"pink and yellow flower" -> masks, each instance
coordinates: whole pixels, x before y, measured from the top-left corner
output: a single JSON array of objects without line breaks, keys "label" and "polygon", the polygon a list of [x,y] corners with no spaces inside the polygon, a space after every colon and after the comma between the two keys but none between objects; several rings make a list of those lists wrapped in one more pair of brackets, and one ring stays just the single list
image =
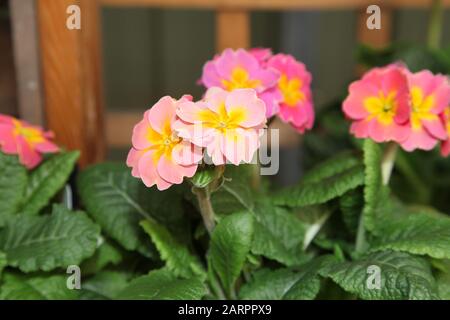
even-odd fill
[{"label": "pink and yellow flower", "polygon": [[259,145],[259,139],[266,122],[264,102],[257,97],[255,89],[237,89],[229,92],[214,86],[207,91],[203,100],[198,102],[183,102],[176,111],[180,119],[175,127],[179,135],[200,147],[205,147],[207,153],[215,165],[223,165],[228,161],[236,165],[242,162],[250,163]]},{"label": "pink and yellow flower", "polygon": [[409,92],[406,71],[402,66],[396,65],[390,65],[382,68],[374,68],[364,75],[362,79],[352,83],[349,88],[349,95],[343,103],[343,110],[347,117],[352,120],[351,131],[357,138],[370,138],[377,142],[395,141],[401,143],[407,139],[410,133],[410,129],[408,124],[410,107],[409,104]]},{"label": "pink and yellow flower", "polygon": [[[247,88],[254,89],[259,95],[276,85],[279,75],[277,71],[271,68],[266,68],[263,62],[270,57],[271,51],[267,49],[253,49],[249,52],[243,49],[239,49],[235,51],[231,49],[227,49],[221,54],[205,64],[203,68],[203,72],[201,81],[206,88],[219,87],[225,90],[230,91],[237,89]],[[266,102],[269,113],[266,116],[272,116],[278,110],[272,110],[272,105],[271,96],[264,96],[270,98]],[[263,100],[263,95],[259,97]]]},{"label": "pink and yellow flower", "polygon": [[311,82],[311,75],[306,69],[305,65],[297,60],[291,55],[278,54],[270,58],[267,64],[267,68],[272,68],[280,72],[280,77],[276,87],[265,95],[271,94],[274,100],[278,99],[278,107],[273,109],[279,109],[278,114],[280,118],[284,121],[292,124],[292,126],[302,133],[307,129],[311,129],[314,122],[314,111],[310,86]]},{"label": "pink and yellow flower", "polygon": [[177,119],[176,112],[177,107],[182,103],[191,99],[191,97],[185,96],[178,101],[166,95],[158,101],[150,110],[146,111],[143,118],[135,127],[133,131],[132,141],[133,147],[128,154],[127,165],[132,168],[132,175],[137,178],[141,178],[145,185],[149,187],[156,185],[159,190],[164,190],[175,184],[181,184],[184,177],[192,177],[195,173],[198,167],[198,163],[202,158],[202,150],[196,147],[189,142],[181,139],[173,129],[173,125]]},{"label": "pink and yellow flower", "polygon": [[407,151],[411,151],[415,149],[430,150],[436,146],[439,140],[445,140],[447,137],[447,132],[441,120],[440,115],[450,102],[450,85],[446,77],[442,75],[433,75],[428,69],[414,74],[408,72],[409,87],[411,99],[410,120],[410,124],[411,128],[409,137],[401,143],[402,148]]},{"label": "pink and yellow flower", "polygon": [[442,142],[441,147],[441,152],[442,156],[446,157],[450,155],[450,105],[445,108],[444,112],[442,112],[441,117],[447,133],[447,138]]},{"label": "pink and yellow flower", "polygon": [[43,159],[42,154],[49,153],[55,153],[59,151],[59,147],[50,141],[54,136],[52,132],[45,132],[40,127],[34,126],[10,116],[0,115],[0,150],[7,154],[13,155],[17,154],[21,163],[29,169],[35,168]]}]

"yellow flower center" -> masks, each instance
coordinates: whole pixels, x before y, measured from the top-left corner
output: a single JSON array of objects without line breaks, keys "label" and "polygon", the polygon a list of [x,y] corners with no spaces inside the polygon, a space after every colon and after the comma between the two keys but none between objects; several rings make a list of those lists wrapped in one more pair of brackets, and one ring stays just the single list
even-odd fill
[{"label": "yellow flower center", "polygon": [[228,130],[235,129],[239,127],[240,123],[247,119],[247,112],[245,108],[241,107],[234,107],[227,111],[224,102],[219,106],[218,113],[212,111],[208,109],[206,110],[202,110],[199,114],[199,120],[201,120],[204,126],[211,128],[215,128],[223,133]]},{"label": "yellow flower center", "polygon": [[231,91],[235,89],[246,88],[253,88],[253,89],[261,85],[261,80],[251,79],[247,71],[243,68],[239,67],[235,67],[232,72],[231,77],[232,78],[228,80],[224,79],[221,81],[223,86],[227,91]]},{"label": "yellow flower center", "polygon": [[396,91],[392,91],[386,96],[381,90],[377,96],[372,96],[365,99],[363,103],[365,108],[370,114],[367,120],[372,120],[370,119],[376,118],[381,124],[385,125],[389,125],[392,123],[397,110],[397,103],[396,99],[397,93]]},{"label": "yellow flower center", "polygon": [[410,91],[411,97],[412,108],[411,117],[411,124],[413,130],[420,130],[422,127],[422,120],[438,120],[438,116],[432,113],[431,114],[431,110],[434,105],[434,96],[430,95],[425,97],[421,88],[417,87],[412,87]]},{"label": "yellow flower center", "polygon": [[278,82],[278,86],[283,95],[284,103],[291,107],[295,107],[299,101],[303,101],[305,98],[305,96],[301,89],[303,85],[302,81],[298,78],[288,79],[286,75],[282,74]]},{"label": "yellow flower center", "polygon": [[165,123],[161,134],[150,127],[147,130],[146,138],[153,145],[147,149],[150,150],[155,150],[154,154],[153,159],[156,164],[160,157],[164,155],[171,160],[172,154],[172,150],[177,144],[181,142],[181,138],[178,137],[175,132],[172,132],[169,119]]},{"label": "yellow flower center", "polygon": [[27,142],[32,143],[39,143],[45,141],[45,139],[42,134],[42,132],[37,129],[23,126],[21,122],[17,120],[13,120],[13,122],[15,126],[13,133],[15,136],[22,136]]}]

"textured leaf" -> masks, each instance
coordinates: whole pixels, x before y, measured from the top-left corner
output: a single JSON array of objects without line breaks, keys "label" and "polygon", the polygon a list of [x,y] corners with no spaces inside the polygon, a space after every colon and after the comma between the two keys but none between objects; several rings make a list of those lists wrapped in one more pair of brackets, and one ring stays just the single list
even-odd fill
[{"label": "textured leaf", "polygon": [[339,199],[339,204],[342,215],[343,220],[347,229],[351,234],[355,235],[358,226],[359,218],[362,212],[364,205],[364,196],[361,188],[357,188],[346,193]]},{"label": "textured leaf", "polygon": [[94,253],[99,236],[100,228],[96,225],[82,212],[71,212],[61,206],[54,205],[52,215],[39,216],[19,215],[7,223],[3,229],[0,229],[0,250],[6,253],[9,266],[19,267],[22,271],[27,272],[40,270],[47,271],[60,267],[66,267],[73,264],[78,265],[81,261],[90,256]]},{"label": "textured leaf", "polygon": [[82,287],[80,293],[80,299],[87,300],[106,300],[113,299],[128,285],[130,276],[125,273],[113,271],[102,271],[90,278],[82,282]]},{"label": "textured leaf", "polygon": [[186,278],[191,278],[197,276],[204,278],[206,277],[205,271],[198,258],[190,253],[187,247],[175,239],[165,227],[152,220],[146,220],[141,222],[141,225],[152,240],[159,252],[163,261],[165,261],[167,269],[171,271],[176,276]]},{"label": "textured leaf", "polygon": [[88,259],[84,261],[81,267],[84,275],[89,274],[97,273],[102,270],[109,265],[116,265],[120,263],[123,259],[123,255],[121,251],[117,247],[106,241],[102,239],[103,241],[100,246],[96,250],[94,255]]},{"label": "textured leaf", "polygon": [[303,250],[304,241],[305,237],[306,227],[299,219],[285,209],[267,204],[258,204],[255,209],[255,218],[254,235],[251,249],[254,254],[261,255],[279,262],[288,266],[298,265],[304,262],[308,258]]},{"label": "textured leaf", "polygon": [[444,273],[442,272],[437,275],[436,280],[438,285],[438,289],[439,295],[441,299],[450,300],[450,273]]},{"label": "textured leaf", "polygon": [[49,276],[29,277],[12,275],[11,273],[4,276],[4,282],[1,287],[0,296],[0,300],[71,300],[79,298],[77,290],[68,289],[66,284],[67,278],[64,276],[59,275]]},{"label": "textured leaf", "polygon": [[251,246],[254,228],[254,219],[252,215],[248,213],[237,213],[224,217],[215,228],[212,235],[209,252],[209,258],[212,268],[218,275],[226,291],[229,293],[241,271],[247,256],[250,250]]},{"label": "textured leaf", "polygon": [[320,278],[318,275],[319,270],[333,259],[332,256],[323,256],[299,267],[299,271],[284,268],[275,270],[263,269],[256,272],[252,280],[243,286],[240,292],[241,299],[260,300],[279,300],[283,299],[296,300],[310,300],[315,298],[320,289]]},{"label": "textured leaf", "polygon": [[0,251],[0,281],[1,279],[3,269],[7,266],[6,254],[5,253]]},{"label": "textured leaf", "polygon": [[325,178],[319,181],[307,182],[283,190],[275,194],[273,200],[276,205],[282,205],[292,207],[299,207],[320,204],[324,203],[337,197],[341,196],[348,191],[356,188],[364,183],[364,167],[361,165],[357,165],[331,176]]},{"label": "textured leaf", "polygon": [[28,214],[32,215],[37,213],[48,204],[51,199],[55,196],[57,192],[61,190],[67,181],[79,157],[79,152],[77,151],[55,154],[30,173],[29,178],[25,192],[23,204],[20,210],[21,214]]},{"label": "textured leaf", "polygon": [[17,157],[6,155],[0,152],[0,226],[4,225],[6,219],[17,212],[23,198],[23,194],[27,183],[27,172],[24,166],[19,163]]},{"label": "textured leaf", "polygon": [[335,175],[343,172],[354,167],[362,164],[362,160],[352,152],[347,151],[339,154],[321,163],[315,167],[305,174],[303,178],[303,183],[311,183],[318,182],[327,178],[331,177]]},{"label": "textured leaf", "polygon": [[[345,290],[357,295],[363,299],[385,299],[389,300],[410,299],[418,300],[437,299],[437,287],[428,263],[425,259],[411,255],[407,253],[390,251],[384,251],[367,255],[353,262],[339,262],[324,267],[320,274],[330,278]],[[380,268],[381,284],[380,289],[369,289],[367,282],[371,280],[371,275],[368,271],[369,266],[376,266]]]},{"label": "textured leaf", "polygon": [[200,300],[206,293],[206,287],[200,280],[194,279],[178,279],[169,271],[165,269],[160,269],[149,273],[149,275],[139,277],[131,282],[124,290],[120,292],[117,298],[119,299],[128,300]]},{"label": "textured leaf", "polygon": [[221,188],[216,192],[211,194],[211,201],[216,214],[229,214],[245,210],[252,211],[254,207],[254,197],[250,186],[252,165],[242,165],[238,166],[228,165],[225,170],[224,176],[225,180]]},{"label": "textured leaf", "polygon": [[81,173],[78,182],[78,190],[88,212],[107,234],[128,250],[137,250],[147,256],[154,256],[154,247],[139,225],[139,221],[145,218],[152,218],[168,226],[171,231],[181,236],[188,225],[183,217],[182,198],[179,189],[173,187],[169,190],[161,192],[154,188],[148,188],[139,180],[131,176],[130,169],[120,164],[99,164],[91,167]]},{"label": "textured leaf", "polygon": [[373,250],[378,250],[391,249],[397,251],[406,251],[414,254],[427,255],[439,259],[445,258],[450,259],[450,218],[444,216],[440,217],[422,213],[416,213],[404,218],[398,219],[392,219],[384,221],[378,232],[379,237],[375,239]]}]

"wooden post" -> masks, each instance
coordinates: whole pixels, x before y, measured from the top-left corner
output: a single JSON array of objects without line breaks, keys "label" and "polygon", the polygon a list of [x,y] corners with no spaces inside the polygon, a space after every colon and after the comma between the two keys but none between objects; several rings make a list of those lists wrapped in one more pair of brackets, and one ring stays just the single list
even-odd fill
[{"label": "wooden post", "polygon": [[218,53],[227,48],[248,48],[250,45],[250,19],[248,11],[238,10],[223,10],[221,9],[216,11],[216,49]]},{"label": "wooden post", "polygon": [[[77,149],[81,151],[80,164],[83,166],[104,159],[105,146],[101,84],[100,44],[99,29],[99,9],[97,0],[38,0],[38,11],[40,35],[42,70],[46,117],[49,128],[55,132],[57,142],[69,149]],[[76,29],[72,30],[67,28],[66,23],[68,17],[67,8],[71,5],[78,5],[81,10],[81,30]]]}]

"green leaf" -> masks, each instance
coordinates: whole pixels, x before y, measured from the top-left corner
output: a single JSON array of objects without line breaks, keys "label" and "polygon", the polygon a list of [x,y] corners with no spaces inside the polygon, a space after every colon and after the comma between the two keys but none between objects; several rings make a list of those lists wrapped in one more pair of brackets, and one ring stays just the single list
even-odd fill
[{"label": "green leaf", "polygon": [[73,170],[80,153],[76,151],[57,154],[52,156],[29,174],[29,180],[25,192],[23,203],[20,212],[23,214],[27,214],[31,215],[38,214],[40,210],[46,206],[49,202],[64,186]]},{"label": "green leaf", "polygon": [[20,164],[17,157],[6,155],[0,152],[0,222],[0,226],[4,225],[6,219],[16,213],[21,203],[27,182],[27,172],[24,166]]},{"label": "green leaf", "polygon": [[349,191],[339,198],[339,206],[342,214],[342,218],[345,225],[348,231],[354,236],[358,227],[359,218],[362,213],[364,205],[364,195],[360,187]]},{"label": "green leaf", "polygon": [[310,183],[319,182],[324,179],[329,178],[335,175],[343,172],[354,167],[362,164],[361,159],[354,154],[356,153],[349,151],[345,151],[329,159],[322,162],[306,173],[303,179],[303,183]]},{"label": "green leaf", "polygon": [[364,183],[364,167],[361,165],[357,165],[331,176],[325,178],[319,181],[314,180],[311,182],[306,182],[299,185],[287,188],[275,194],[273,201],[276,205],[280,205],[292,207],[298,207],[321,204],[340,196],[344,194],[348,191],[356,188]]},{"label": "green leaf", "polygon": [[285,209],[265,203],[259,203],[255,209],[255,219],[254,234],[251,251],[255,254],[264,256],[277,261],[287,266],[299,265],[307,260],[308,258],[303,249],[306,229],[306,226],[296,217]]},{"label": "green leaf", "polygon": [[254,196],[250,185],[251,177],[252,165],[241,165],[239,166],[227,165],[224,174],[225,180],[220,189],[211,195],[211,201],[216,214],[229,214],[245,210],[252,211],[254,207]]},{"label": "green leaf", "polygon": [[291,269],[278,269],[276,270],[262,269],[256,272],[252,280],[243,286],[240,292],[241,299],[260,300],[310,300],[315,298],[319,292],[320,288],[320,278],[318,275],[319,270],[335,259],[331,256],[323,256],[313,260],[310,262],[299,267],[299,271],[295,271]]},{"label": "green leaf", "polygon": [[84,275],[89,274],[94,274],[99,272],[109,265],[116,265],[120,263],[123,259],[123,253],[114,245],[102,239],[102,243],[96,250],[94,255],[88,259],[84,261],[81,267]]},{"label": "green leaf", "polygon": [[363,148],[364,150],[364,162],[365,168],[364,173],[365,177],[364,194],[364,199],[363,218],[365,228],[371,232],[375,232],[377,217],[380,206],[384,205],[381,200],[383,195],[383,190],[381,168],[381,162],[382,154],[380,146],[370,139],[365,139]]},{"label": "green leaf", "polygon": [[378,228],[379,237],[374,240],[372,250],[382,250],[389,249],[397,251],[404,251],[421,255],[428,255],[434,258],[440,259],[445,258],[450,259],[450,218],[443,216],[439,217],[423,213],[416,213],[404,218],[398,219],[391,219],[384,221],[382,225]]},{"label": "green leaf", "polygon": [[162,260],[166,262],[166,267],[176,276],[186,278],[191,278],[197,276],[199,276],[204,279],[206,277],[206,273],[197,256],[192,255],[186,246],[177,241],[163,225],[159,224],[153,220],[146,220],[141,222],[141,225],[146,232],[152,239],[161,256]]},{"label": "green leaf", "polygon": [[65,276],[57,275],[49,276],[29,277],[7,274],[4,278],[4,282],[1,287],[0,296],[0,300],[73,300],[78,298],[78,294],[77,290],[68,289],[66,283],[67,279]]},{"label": "green leaf", "polygon": [[[407,253],[390,251],[384,251],[367,255],[355,261],[349,262],[338,262],[324,267],[320,272],[321,275],[330,278],[345,290],[358,296],[363,299],[374,300],[386,299],[388,300],[409,299],[417,300],[438,299],[436,283],[431,273],[429,264],[425,259],[411,255]],[[371,281],[372,274],[368,271],[370,266],[375,266],[380,268],[381,283],[380,289],[369,289],[367,283]]]},{"label": "green leaf", "polygon": [[183,236],[188,225],[183,215],[182,200],[182,195],[179,188],[173,187],[169,190],[161,192],[154,188],[146,188],[142,181],[131,176],[130,169],[121,164],[99,164],[91,167],[81,173],[78,182],[79,194],[89,213],[97,223],[101,225],[103,231],[128,250],[137,250],[149,257],[154,256],[154,247],[139,225],[141,219],[153,218],[167,226],[175,234]]},{"label": "green leaf", "polygon": [[254,228],[254,216],[248,213],[237,213],[224,217],[214,230],[211,239],[210,247],[208,255],[208,259],[213,269],[218,275],[226,291],[230,292],[243,267],[245,261],[251,247]]},{"label": "green leaf", "polygon": [[130,283],[124,290],[120,292],[117,298],[127,300],[200,300],[206,293],[206,287],[199,279],[178,279],[169,271],[165,269],[160,269],[149,273],[148,275],[137,278]]},{"label": "green leaf", "polygon": [[0,281],[1,279],[3,269],[7,266],[7,262],[6,255],[5,253],[0,251]]},{"label": "green leaf", "polygon": [[450,273],[447,273],[441,272],[437,275],[436,280],[437,282],[439,295],[441,299],[450,300]]},{"label": "green leaf", "polygon": [[85,300],[106,300],[113,299],[128,285],[129,281],[130,275],[122,272],[112,271],[102,271],[90,278],[82,282],[82,287],[80,293],[80,299]]},{"label": "green leaf", "polygon": [[82,212],[71,212],[62,206],[54,205],[52,214],[40,216],[19,215],[9,221],[4,228],[0,230],[0,250],[6,253],[9,266],[19,267],[23,272],[27,272],[40,270],[47,271],[60,267],[66,268],[69,265],[77,265],[94,253],[99,236],[100,228],[96,225]]}]

